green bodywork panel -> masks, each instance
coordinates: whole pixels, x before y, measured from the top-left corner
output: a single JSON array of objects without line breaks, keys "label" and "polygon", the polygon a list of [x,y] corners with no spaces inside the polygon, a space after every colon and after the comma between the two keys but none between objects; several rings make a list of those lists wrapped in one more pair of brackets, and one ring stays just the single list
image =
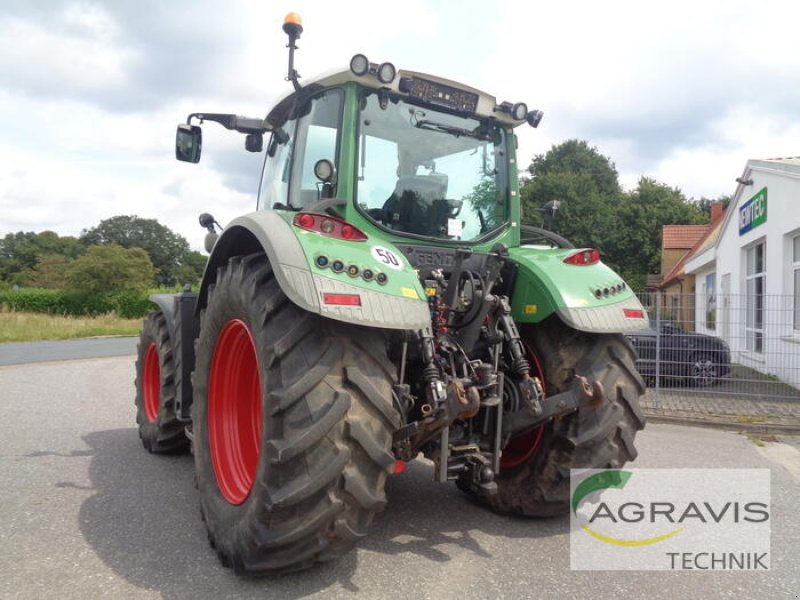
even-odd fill
[{"label": "green bodywork panel", "polygon": [[635,297],[626,284],[623,291],[597,297],[596,291],[614,288],[624,283],[620,276],[601,262],[591,265],[572,265],[563,262],[564,258],[577,251],[573,249],[548,249],[524,246],[510,249],[509,255],[519,268],[511,302],[513,319],[521,323],[537,323],[562,308],[598,308],[607,306]]},{"label": "green bodywork panel", "polygon": [[[428,302],[416,272],[401,253],[397,251],[388,238],[373,230],[369,232],[367,241],[345,241],[314,232],[292,225],[294,231],[307,259],[309,270],[315,275],[363,289],[384,294]],[[331,266],[338,259],[346,266],[343,272],[335,273]],[[296,213],[292,212],[277,211],[290,225]],[[328,259],[328,267],[320,267],[315,260],[322,255]],[[361,275],[366,268],[373,272],[373,277],[368,281]],[[387,280],[385,284],[379,284],[376,278],[379,273],[386,274]],[[348,275],[347,268],[353,266],[358,268],[359,274],[355,276]]]}]

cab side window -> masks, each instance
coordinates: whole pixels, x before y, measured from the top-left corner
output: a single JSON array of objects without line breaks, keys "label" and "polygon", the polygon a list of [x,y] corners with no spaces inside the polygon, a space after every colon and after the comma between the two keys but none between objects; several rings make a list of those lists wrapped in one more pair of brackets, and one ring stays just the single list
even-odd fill
[{"label": "cab side window", "polygon": [[288,197],[291,164],[295,142],[296,120],[286,122],[279,132],[273,132],[267,147],[267,155],[259,190],[258,203],[258,209],[279,208],[286,205]]},{"label": "cab side window", "polygon": [[326,159],[338,166],[338,136],[340,128],[343,100],[343,90],[333,89],[311,99],[301,112],[297,127],[296,142],[292,175],[289,188],[289,203],[292,208],[300,209],[317,201],[320,196],[320,183],[314,175],[314,166],[320,159]]}]

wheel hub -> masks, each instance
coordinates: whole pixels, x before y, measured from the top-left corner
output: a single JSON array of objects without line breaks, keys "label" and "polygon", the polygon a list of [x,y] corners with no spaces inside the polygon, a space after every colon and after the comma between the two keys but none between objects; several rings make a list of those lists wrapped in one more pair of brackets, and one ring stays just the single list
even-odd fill
[{"label": "wheel hub", "polygon": [[[500,462],[500,470],[515,468],[527,462],[539,448],[543,436],[545,424],[544,423],[530,431],[524,432],[513,437],[502,451]],[[532,369],[532,374],[539,377],[544,388],[545,384],[541,365],[538,358],[529,345],[525,344],[528,359]],[[504,390],[504,394],[513,392],[513,390]]]},{"label": "wheel hub", "polygon": [[248,497],[254,482],[260,454],[262,431],[261,382],[255,345],[250,331],[244,322],[235,318],[225,325],[216,343],[212,363],[209,387],[208,420],[209,444],[213,468],[221,494],[230,504],[241,505]]},{"label": "wheel hub", "polygon": [[144,360],[143,385],[143,400],[145,415],[149,422],[153,424],[156,420],[160,409],[161,383],[161,377],[158,350],[155,343],[150,343],[147,349]]}]

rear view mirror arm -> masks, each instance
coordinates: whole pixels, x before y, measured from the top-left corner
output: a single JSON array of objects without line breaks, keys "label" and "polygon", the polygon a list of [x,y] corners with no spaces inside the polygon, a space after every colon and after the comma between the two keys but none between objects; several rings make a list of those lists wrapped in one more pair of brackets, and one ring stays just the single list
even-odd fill
[{"label": "rear view mirror arm", "polygon": [[247,134],[256,133],[263,133],[273,128],[263,119],[244,117],[232,114],[210,113],[191,113],[187,118],[187,124],[191,124],[193,118],[198,120],[201,124],[205,121],[217,122],[227,129],[236,131]]}]

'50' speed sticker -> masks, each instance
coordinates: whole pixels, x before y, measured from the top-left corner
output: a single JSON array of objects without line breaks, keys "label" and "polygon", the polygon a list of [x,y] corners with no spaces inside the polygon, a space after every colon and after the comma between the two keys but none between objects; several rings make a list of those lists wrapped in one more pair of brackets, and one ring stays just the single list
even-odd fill
[{"label": "'50' speed sticker", "polygon": [[375,246],[371,248],[371,253],[374,259],[383,266],[397,270],[403,270],[403,263],[401,258],[393,251],[380,246]]}]

